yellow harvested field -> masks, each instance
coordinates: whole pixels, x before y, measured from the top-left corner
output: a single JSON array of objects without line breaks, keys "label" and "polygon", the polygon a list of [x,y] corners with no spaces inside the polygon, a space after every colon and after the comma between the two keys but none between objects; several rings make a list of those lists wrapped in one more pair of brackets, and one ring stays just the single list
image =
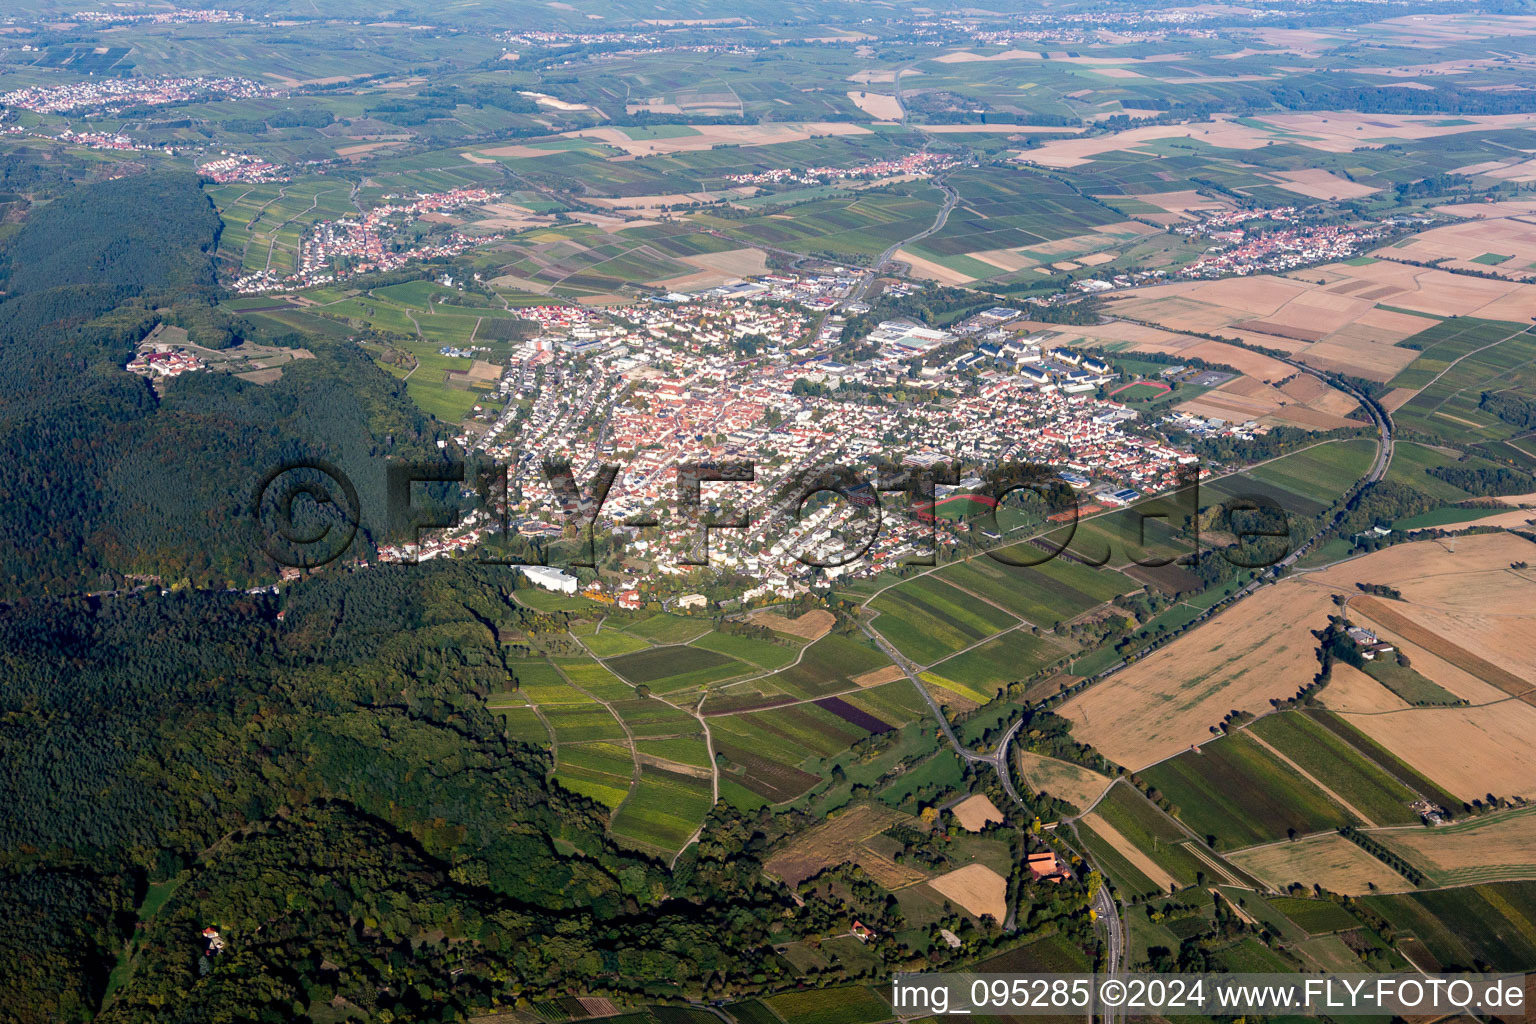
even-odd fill
[{"label": "yellow harvested field", "polygon": [[1074,722],[1073,736],[1124,767],[1136,771],[1211,739],[1210,729],[1234,709],[1256,712],[1266,711],[1272,698],[1290,698],[1310,682],[1317,669],[1313,631],[1324,627],[1333,604],[1324,588],[1305,586],[1298,580],[1287,580],[1258,592],[1202,626],[1087,690],[1062,706],[1059,713]]},{"label": "yellow harvested field", "polygon": [[[485,162],[485,157],[505,157],[522,159],[547,157],[559,155],[560,151],[555,149],[541,148],[524,144],[511,144],[499,146],[479,148],[472,153],[460,154],[473,162]],[[482,160],[474,160],[477,154]]]},{"label": "yellow harvested field", "polygon": [[[1064,326],[1020,319],[1008,325],[1012,328],[1051,335],[1053,344],[1068,345],[1078,341],[1115,350],[1157,352],[1199,358],[1208,362],[1230,366],[1247,377],[1266,382],[1276,382],[1297,376],[1297,369],[1270,356],[1233,345],[1122,320],[1112,320],[1104,324]],[[1333,406],[1338,400],[1330,397],[1320,408],[1326,411],[1338,411]]]},{"label": "yellow harvested field", "polygon": [[697,273],[657,281],[656,285],[672,291],[689,292],[718,287],[750,275],[761,274],[767,271],[766,253],[756,249],[739,249],[691,256],[677,257],[679,261],[700,268]]},{"label": "yellow harvested field", "polygon": [[[1527,607],[1499,605],[1499,587],[1494,587],[1480,607],[1432,607],[1407,602],[1387,601],[1363,595],[1350,602],[1350,611],[1465,670],[1510,695],[1521,695],[1533,689],[1536,661],[1526,659],[1533,641],[1531,630],[1536,624]],[[1508,613],[1483,610],[1510,607]],[[1490,641],[1508,646],[1488,647]]]},{"label": "yellow harvested field", "polygon": [[[1529,692],[1536,682],[1536,572],[1509,568],[1514,563],[1531,560],[1536,546],[1512,533],[1493,533],[1446,540],[1428,540],[1396,545],[1307,575],[1306,584],[1348,597],[1348,617],[1403,648],[1417,671],[1475,705]],[[1388,600],[1360,593],[1355,584],[1362,582],[1394,586],[1404,599]],[[1530,516],[1526,510],[1515,510],[1513,516]]]},{"label": "yellow harvested field", "polygon": [[[890,84],[894,82],[896,74],[894,70],[884,69],[866,69],[847,76],[846,80],[860,84]],[[915,69],[904,70],[904,76],[921,75],[922,71]]]},{"label": "yellow harvested field", "polygon": [[498,364],[479,359],[473,359],[470,368],[467,372],[467,376],[479,382],[492,383],[500,379],[504,368]]},{"label": "yellow harvested field", "polygon": [[978,918],[989,914],[1000,924],[1007,919],[1007,881],[994,870],[982,864],[970,864],[932,880],[928,884],[942,896]]},{"label": "yellow harvested field", "polygon": [[1125,858],[1129,863],[1165,892],[1178,887],[1178,880],[1156,863],[1108,822],[1096,813],[1088,813],[1078,820],[1089,827]]},{"label": "yellow harvested field", "polygon": [[866,688],[876,686],[906,678],[905,673],[899,666],[891,665],[852,677],[852,682],[861,687]]},{"label": "yellow harvested field", "polygon": [[[1359,424],[1345,418],[1344,414],[1358,407],[1357,401],[1310,376],[1303,375],[1278,388],[1250,377],[1240,377],[1176,406],[1179,411],[1231,421],[1256,420],[1265,425],[1282,424],[1325,430]],[[1311,381],[1317,386],[1299,385],[1299,381]]]},{"label": "yellow harvested field", "polygon": [[[1440,267],[1493,274],[1515,280],[1536,280],[1536,214],[1523,218],[1482,218],[1465,220],[1423,231],[1376,254],[1387,258],[1426,262],[1441,260]],[[1476,262],[1483,256],[1506,257],[1500,262]]]},{"label": "yellow harvested field", "polygon": [[1500,796],[1536,797],[1536,708],[1512,698],[1482,707],[1414,708],[1389,713],[1341,714],[1344,719],[1432,781],[1464,800],[1480,799],[1490,791]]},{"label": "yellow harvested field", "polygon": [[750,622],[778,632],[814,641],[828,633],[836,621],[835,616],[827,609],[813,609],[792,620],[774,612],[765,610],[752,613],[749,617]]},{"label": "yellow harvested field", "polygon": [[1375,890],[1389,892],[1414,889],[1410,882],[1350,840],[1333,833],[1297,840],[1276,843],[1224,855],[1234,864],[1255,876],[1275,890],[1282,890],[1298,881],[1308,888],[1318,883],[1330,891],[1348,895],[1358,895]]},{"label": "yellow harvested field", "polygon": [[950,809],[952,814],[961,827],[971,832],[979,832],[989,824],[1002,823],[1004,819],[1002,814],[985,794],[974,794]]},{"label": "yellow harvested field", "polygon": [[1036,266],[1038,261],[1024,254],[1020,251],[1007,249],[999,249],[969,253],[971,257],[990,264],[1008,272],[1016,272]]},{"label": "yellow harvested field", "polygon": [[1228,209],[1232,205],[1230,201],[1218,198],[1214,198],[1192,190],[1130,195],[1128,198],[1159,208],[1171,217],[1170,222],[1196,219],[1192,214],[1199,212],[1207,212]]},{"label": "yellow harvested field", "polygon": [[[787,123],[770,122],[756,125],[700,125],[692,127],[695,134],[670,138],[632,139],[619,128],[601,128],[583,129],[562,133],[567,137],[590,138],[615,147],[632,156],[708,150],[718,145],[753,146],[802,141],[818,137],[868,134],[870,130],[860,125],[844,122],[821,122]],[[492,150],[480,150],[491,155]]]},{"label": "yellow harvested field", "polygon": [[878,120],[887,121],[896,121],[902,117],[902,108],[896,97],[892,95],[862,91],[851,91],[846,94],[859,108]]},{"label": "yellow harvested field", "polygon": [[1509,200],[1490,203],[1477,203],[1451,204],[1434,207],[1434,212],[1462,217],[1479,218],[1531,216],[1536,214],[1536,198],[1525,200]]},{"label": "yellow harvested field", "polygon": [[1507,158],[1477,163],[1454,169],[1453,173],[1490,177],[1498,180],[1525,183],[1536,181],[1536,158]]},{"label": "yellow harvested field", "polygon": [[991,55],[983,55],[964,50],[947,53],[935,58],[933,62],[942,64],[1028,60],[1038,61],[1042,59],[1040,52],[1010,49]]},{"label": "yellow harvested field", "polygon": [[[1461,533],[1477,528],[1495,527],[1507,529],[1528,529],[1536,522],[1531,509],[1518,509],[1507,513],[1502,513],[1463,523],[1443,525],[1435,528],[1444,533]],[[1410,533],[1424,532],[1430,528],[1406,531]]]},{"label": "yellow harvested field", "polygon": [[1084,127],[1026,124],[1014,123],[1008,124],[988,123],[986,124],[926,124],[921,128],[925,134],[977,134],[1000,133],[1015,134],[1019,133],[1042,134],[1078,134],[1086,130]]},{"label": "yellow harvested field", "polygon": [[1317,367],[1385,382],[1419,356],[1418,352],[1395,344],[1433,325],[1431,318],[1377,308],[1377,302],[1442,317],[1461,314],[1523,322],[1536,305],[1536,285],[1499,280],[1487,280],[1381,260],[1365,265],[1331,264],[1305,272],[1305,278],[1262,275],[1213,281],[1186,281],[1138,289],[1132,294],[1111,299],[1111,310],[1141,320],[1152,320],[1172,330],[1223,334],[1234,330],[1248,342],[1284,350]]},{"label": "yellow harvested field", "polygon": [[1388,830],[1372,834],[1443,884],[1464,884],[1497,880],[1536,879],[1536,813],[1528,809],[1473,822],[1429,829]]},{"label": "yellow harvested field", "polygon": [[361,157],[378,149],[401,145],[402,141],[377,141],[340,147],[336,149],[336,155],[350,159]]},{"label": "yellow harvested field", "polygon": [[1043,792],[1051,796],[1067,800],[1081,810],[1093,805],[1113,781],[1110,777],[1071,763],[1022,750],[1016,755],[1022,787],[1035,794]]},{"label": "yellow harvested field", "polygon": [[[1223,149],[1253,150],[1278,141],[1331,153],[1348,153],[1360,148],[1379,148],[1392,142],[1439,137],[1462,132],[1536,127],[1536,114],[1492,115],[1450,119],[1429,115],[1392,115],[1330,111],[1323,113],[1279,113],[1246,116],[1240,124],[1234,115],[1218,114],[1212,121],[1173,125],[1144,126],[1092,138],[1049,141],[1021,156],[1026,162],[1061,168],[1079,166],[1104,153],[1123,151],[1139,152],[1138,147],[1158,139],[1185,138]],[[1237,76],[1249,81],[1258,76]],[[1207,83],[1220,79],[1197,79]]]},{"label": "yellow harvested field", "polygon": [[887,856],[869,848],[865,843],[900,822],[918,826],[918,819],[882,805],[861,804],[831,818],[817,827],[795,837],[784,847],[774,853],[764,865],[765,872],[776,876],[792,887],[827,868],[851,861],[863,868],[884,888],[893,889],[921,881],[925,876],[913,868],[897,864]]},{"label": "yellow harvested field", "polygon": [[965,285],[976,279],[968,275],[915,255],[904,249],[899,249],[894,255],[895,259],[906,262],[914,275],[936,281],[946,285]]},{"label": "yellow harvested field", "polygon": [[1339,199],[1360,198],[1376,193],[1379,189],[1353,182],[1323,169],[1313,168],[1304,170],[1279,172],[1275,175],[1281,188],[1315,199]]},{"label": "yellow harvested field", "polygon": [[1359,713],[1368,714],[1406,709],[1411,706],[1372,677],[1347,663],[1335,662],[1329,683],[1318,696],[1320,703],[1328,709],[1342,713]]},{"label": "yellow harvested field", "polygon": [[615,197],[587,197],[585,201],[606,209],[655,211],[668,206],[686,205],[696,203],[707,203],[744,198],[754,194],[759,190],[752,185],[723,190],[669,194]]}]

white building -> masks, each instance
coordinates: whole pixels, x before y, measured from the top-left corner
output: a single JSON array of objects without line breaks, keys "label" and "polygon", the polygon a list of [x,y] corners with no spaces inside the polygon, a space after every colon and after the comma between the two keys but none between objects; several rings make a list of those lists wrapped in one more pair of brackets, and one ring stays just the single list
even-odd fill
[{"label": "white building", "polygon": [[577,578],[560,569],[542,566],[522,566],[521,570],[528,579],[541,588],[565,594],[574,594],[578,591],[579,582]]}]

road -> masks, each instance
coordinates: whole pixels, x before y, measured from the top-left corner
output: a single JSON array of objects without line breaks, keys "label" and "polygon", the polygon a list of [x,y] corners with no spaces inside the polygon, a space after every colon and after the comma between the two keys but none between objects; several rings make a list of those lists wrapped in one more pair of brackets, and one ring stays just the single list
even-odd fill
[{"label": "road", "polygon": [[946,194],[945,202],[936,216],[934,222],[926,229],[893,244],[878,257],[871,272],[861,281],[849,298],[855,300],[861,300],[882,270],[900,249],[908,245],[921,240],[943,229],[950,213],[959,201],[958,192],[936,176],[931,182]]},{"label": "road", "polygon": [[[1394,451],[1395,426],[1389,414],[1356,388],[1294,360],[1277,356],[1271,356],[1356,398],[1370,415],[1378,430],[1378,450],[1371,468],[1352,488],[1328,522],[1280,560],[1223,600],[1201,613],[1184,626],[1150,643],[1136,652],[1138,660],[1167,645],[1283,575],[1285,571],[1309,554],[1322,538],[1336,527],[1348,510],[1348,502],[1365,487],[1383,479],[1389,470]],[[1079,683],[1072,692],[1078,692],[1127,667],[1129,663],[1121,659]]]},{"label": "road", "polygon": [[[1142,657],[1214,616],[1275,579],[1302,558],[1341,521],[1347,510],[1348,500],[1365,487],[1384,478],[1390,467],[1394,442],[1394,425],[1389,414],[1353,386],[1291,359],[1281,359],[1289,365],[1355,397],[1368,412],[1378,430],[1378,451],[1369,472],[1357,482],[1330,520],[1286,557],[1184,627],[1138,652]],[[1029,810],[1014,787],[1007,753],[1024,720],[1014,721],[990,755],[975,752],[961,743],[945,715],[920,678],[920,669],[903,656],[877,631],[861,619],[860,628],[907,676],[929,707],[942,732],[960,757],[969,763],[985,762],[994,768],[1007,796],[1017,805]],[[1105,935],[1105,972],[1111,979],[1125,972],[1127,948],[1124,922],[1106,884],[1095,895],[1091,905]],[[882,256],[881,265],[902,245],[939,229],[953,202],[948,203],[941,218],[926,232],[893,247]],[[1119,1008],[1101,1007],[1098,1014],[1106,1024],[1113,1024],[1124,1016]],[[1082,683],[1088,686],[1124,668],[1128,663],[1122,660]],[[1079,853],[1092,865],[1092,856],[1085,850]],[[1068,846],[1060,831],[1056,839]],[[1008,927],[1014,924],[1011,913]]]},{"label": "road", "polygon": [[[1033,813],[1019,795],[1012,780],[1008,751],[1025,720],[1021,718],[1012,724],[990,754],[973,751],[960,742],[948,720],[920,678],[918,669],[867,623],[860,619],[860,628],[905,674],[930,708],[941,729],[958,755],[967,762],[989,764],[996,772],[1006,794],[1015,804],[1029,813]],[[1106,885],[1102,885],[1091,906],[1105,931],[1106,967],[1108,976],[1115,977],[1123,971],[1126,946],[1124,924]],[[1091,858],[1087,851],[1074,851],[1061,834],[1057,833],[1056,840],[1090,862]],[[1106,1024],[1112,1024],[1114,1011],[1109,1011],[1104,1017]],[[1011,928],[1015,924],[1011,909],[1009,919],[1004,925]]]}]

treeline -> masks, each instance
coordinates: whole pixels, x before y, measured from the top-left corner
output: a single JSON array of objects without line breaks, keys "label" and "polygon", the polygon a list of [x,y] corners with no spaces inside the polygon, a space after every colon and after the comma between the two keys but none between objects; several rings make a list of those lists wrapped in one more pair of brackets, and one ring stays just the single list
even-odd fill
[{"label": "treeline", "polygon": [[324,128],[334,123],[335,117],[331,111],[323,107],[290,108],[284,107],[263,118],[236,118],[222,121],[221,126],[225,131],[253,135],[262,134],[270,129],[300,128]]},{"label": "treeline", "polygon": [[1527,473],[1503,467],[1469,467],[1460,465],[1429,466],[1424,471],[1429,475],[1477,496],[1486,497],[1525,494],[1536,490],[1536,479]]},{"label": "treeline", "polygon": [[1390,848],[1350,824],[1338,829],[1339,835],[1349,840],[1418,887],[1426,886],[1428,880],[1424,873],[1412,865]]},{"label": "treeline", "polygon": [[452,85],[434,86],[421,89],[412,96],[387,99],[369,106],[366,113],[403,126],[418,125],[435,118],[449,117],[457,106],[464,105],[479,109],[493,107],[510,113],[527,114],[537,113],[539,108],[535,101],[522,95],[514,86],[489,83],[477,83],[467,86]]},{"label": "treeline", "polygon": [[1523,430],[1536,427],[1536,402],[1518,394],[1485,391],[1480,395],[1479,408],[1496,416],[1501,420]]}]

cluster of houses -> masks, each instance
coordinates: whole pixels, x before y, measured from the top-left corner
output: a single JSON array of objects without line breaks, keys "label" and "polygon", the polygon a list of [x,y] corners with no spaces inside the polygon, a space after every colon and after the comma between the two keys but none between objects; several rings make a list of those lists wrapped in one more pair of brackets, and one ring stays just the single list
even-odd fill
[{"label": "cluster of houses", "polygon": [[1252,274],[1282,272],[1323,261],[1337,261],[1352,258],[1385,236],[1390,228],[1376,224],[1356,226],[1298,224],[1251,237],[1240,228],[1215,233],[1211,237],[1218,242],[1203,255],[1180,269],[1179,276],[1187,278],[1215,278],[1230,275],[1244,276]]},{"label": "cluster of houses", "polygon": [[261,183],[286,180],[286,169],[257,156],[238,153],[222,153],[219,157],[198,165],[197,170],[199,174],[219,184],[234,182]]},{"label": "cluster of houses", "polygon": [[189,352],[156,346],[141,349],[125,367],[126,371],[150,378],[173,378],[182,374],[206,369],[206,364],[201,358]]},{"label": "cluster of houses", "polygon": [[421,194],[412,199],[396,198],[373,208],[361,217],[317,222],[301,244],[297,268],[291,275],[268,269],[237,278],[233,289],[244,294],[293,289],[327,283],[356,274],[397,269],[413,261],[457,256],[472,246],[494,240],[498,235],[470,237],[457,230],[434,236],[412,247],[398,244],[400,232],[423,216],[492,202],[502,195],[482,188],[465,187],[439,193]]},{"label": "cluster of houses", "polygon": [[44,86],[26,86],[0,95],[0,106],[20,108],[39,113],[61,113],[84,109],[120,110],[129,106],[151,106],[183,102],[212,95],[228,99],[238,99],[277,96],[277,92],[252,80],[236,77],[191,77],[119,78],[93,78],[86,81]]},{"label": "cluster of houses", "polygon": [[1393,652],[1396,647],[1382,640],[1371,630],[1363,627],[1353,625],[1346,628],[1346,633],[1355,644],[1362,658],[1366,660],[1373,660],[1379,655]]},{"label": "cluster of houses", "polygon": [[850,167],[820,166],[801,168],[778,168],[757,172],[727,175],[725,179],[737,185],[800,184],[815,184],[832,180],[865,179],[931,173],[953,167],[957,162],[954,157],[940,154],[919,152],[898,158],[878,160]]},{"label": "cluster of houses", "polygon": [[[802,511],[784,498],[827,467],[901,463],[916,470],[943,462],[975,467],[1026,461],[1056,465],[1062,477],[1104,508],[1175,485],[1180,465],[1195,458],[1163,442],[1122,405],[1094,397],[1095,385],[1114,376],[1110,367],[1093,355],[1051,345],[1051,335],[1024,335],[1008,329],[1019,311],[1004,306],[985,311],[946,331],[899,319],[878,324],[856,362],[825,353],[846,321],[835,311],[819,321],[802,306],[775,302],[766,290],[738,291],[671,302],[642,302],[606,310],[550,305],[519,310],[543,330],[518,348],[499,386],[508,407],[480,435],[465,433],[460,442],[509,466],[508,506],[494,515],[470,516],[460,530],[424,540],[418,558],[462,550],[505,520],[526,537],[558,537],[575,514],[618,536],[625,555],[656,575],[682,575],[684,555],[699,556],[697,521],[674,513],[682,467],[751,463],[751,480],[701,484],[702,515],[747,520],[746,528],[709,530],[708,564],[756,579],[743,600],[778,599],[805,593],[814,581],[879,572],[917,554],[958,544],[969,525],[893,515],[866,546],[856,522],[872,506],[905,500],[876,494],[870,480],[846,501]],[[584,487],[602,463],[621,467],[603,503],[567,509],[545,476],[544,459],[568,459],[578,486]],[[903,401],[839,401],[836,394],[849,382],[911,396]],[[578,583],[549,573],[537,583],[565,593]],[[971,346],[963,366],[938,349]]]}]

